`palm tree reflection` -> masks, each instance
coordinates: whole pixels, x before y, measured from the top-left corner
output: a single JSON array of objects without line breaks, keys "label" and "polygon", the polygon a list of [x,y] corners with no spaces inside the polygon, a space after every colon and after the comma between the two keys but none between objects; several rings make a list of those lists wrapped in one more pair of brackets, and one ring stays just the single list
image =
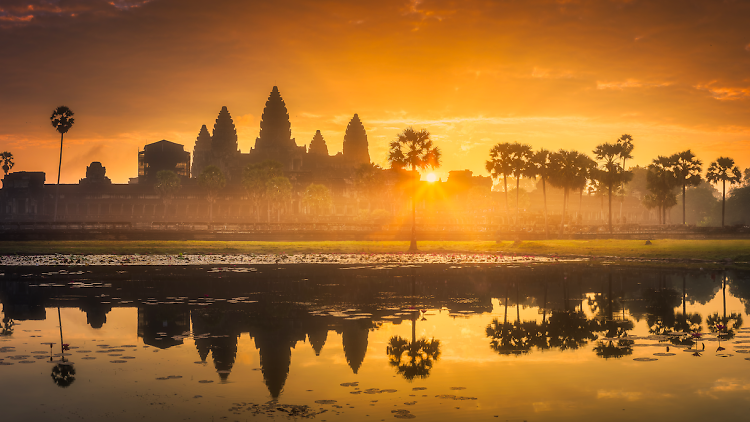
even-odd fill
[{"label": "palm tree reflection", "polygon": [[51,375],[54,383],[61,388],[65,388],[71,385],[75,381],[75,377],[76,373],[74,366],[69,362],[61,362],[54,366],[52,370]]},{"label": "palm tree reflection", "polygon": [[10,336],[13,334],[14,328],[13,328],[15,324],[13,320],[13,319],[10,318],[6,316],[4,316],[2,329],[0,332],[0,336]]}]

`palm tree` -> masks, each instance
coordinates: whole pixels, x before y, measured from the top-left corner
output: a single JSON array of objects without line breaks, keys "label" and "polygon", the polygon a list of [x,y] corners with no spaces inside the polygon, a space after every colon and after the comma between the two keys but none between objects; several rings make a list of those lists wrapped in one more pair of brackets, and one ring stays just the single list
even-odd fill
[{"label": "palm tree", "polygon": [[325,186],[320,184],[310,184],[303,194],[303,202],[314,211],[314,215],[318,216],[323,210],[328,210],[332,204],[331,193],[329,189]]},{"label": "palm tree", "polygon": [[722,228],[725,224],[725,205],[726,183],[728,182],[730,186],[739,183],[741,180],[741,174],[737,166],[735,166],[734,160],[728,157],[719,157],[716,161],[712,162],[708,169],[706,176],[707,181],[714,184],[720,181],[722,182]]},{"label": "palm tree", "polygon": [[503,178],[505,197],[506,218],[509,218],[509,207],[507,181],[507,177],[512,174],[513,170],[511,158],[512,157],[511,144],[509,143],[499,143],[490,150],[490,160],[486,161],[485,166],[486,170],[490,173],[491,177],[496,180],[502,175]]},{"label": "palm tree", "polygon": [[[397,139],[391,142],[387,159],[392,168],[409,168],[413,172],[429,168],[434,169],[440,166],[441,153],[438,147],[434,146],[428,131],[424,129],[417,131],[410,127],[399,134]],[[412,215],[412,226],[410,246],[408,252],[417,252],[416,233],[416,180],[412,176],[412,191],[411,195]]]},{"label": "palm tree", "polygon": [[175,172],[168,170],[162,170],[157,173],[157,182],[155,186],[155,190],[161,197],[164,204],[164,215],[166,218],[168,207],[175,195],[181,189],[181,179]]},{"label": "palm tree", "polygon": [[281,176],[270,178],[266,183],[266,195],[273,208],[277,213],[277,222],[280,222],[280,214],[284,204],[291,198],[292,192],[292,186],[288,178]]},{"label": "palm tree", "polygon": [[683,215],[682,224],[686,225],[686,186],[698,186],[701,180],[702,166],[702,162],[696,158],[694,154],[689,149],[673,155],[669,158],[672,164],[671,170],[677,182],[682,188]]},{"label": "palm tree", "polygon": [[566,208],[569,196],[570,189],[577,189],[581,184],[582,178],[585,182],[582,165],[585,161],[586,156],[576,151],[567,151],[562,149],[557,152],[552,154],[550,167],[552,175],[550,182],[553,186],[564,189],[563,204],[560,231],[561,236],[564,232]]},{"label": "palm tree", "polygon": [[510,144],[510,154],[511,174],[516,180],[516,200],[517,210],[515,224],[518,225],[520,212],[519,201],[520,182],[521,178],[525,176],[532,177],[533,172],[529,165],[533,154],[531,145],[522,144],[515,142],[517,143]]},{"label": "palm tree", "polygon": [[673,168],[673,162],[670,157],[659,156],[648,166],[647,181],[647,189],[652,193],[645,197],[644,205],[647,207],[658,207],[660,211],[660,220],[661,224],[666,224],[666,209],[676,205],[676,195],[672,192],[678,181],[671,169]]},{"label": "palm tree", "polygon": [[[634,148],[632,135],[627,134],[623,134],[616,142],[622,149],[621,157],[622,159],[622,168],[627,171],[626,164],[626,159],[633,159],[632,152]],[[622,210],[625,197],[624,195],[621,196],[620,213],[620,217],[622,220]]]},{"label": "palm tree", "polygon": [[243,169],[243,178],[242,182],[245,189],[253,204],[254,209],[256,213],[256,221],[259,221],[259,213],[260,201],[266,196],[267,188],[266,184],[271,178],[282,176],[282,164],[276,161],[271,160],[267,160],[261,163],[248,165]]},{"label": "palm tree", "polygon": [[5,174],[7,175],[10,170],[14,167],[13,157],[12,153],[6,151],[1,154],[0,155],[0,159],[3,163],[2,168]]},{"label": "palm tree", "polygon": [[600,164],[600,170],[598,173],[599,179],[607,186],[609,207],[608,221],[609,231],[611,235],[613,233],[612,220],[612,199],[613,187],[629,181],[632,177],[632,173],[624,170],[620,164],[620,160],[624,160],[626,153],[626,147],[622,144],[615,144],[605,143],[597,146],[593,152]]},{"label": "palm tree", "polygon": [[53,222],[56,221],[57,215],[57,208],[59,196],[59,189],[61,168],[63,145],[63,138],[65,133],[67,133],[74,123],[73,113],[67,106],[58,106],[53,112],[50,118],[52,126],[61,134],[61,143],[59,159],[58,173]]},{"label": "palm tree", "polygon": [[203,170],[199,177],[199,184],[206,190],[207,198],[209,205],[209,222],[213,222],[213,205],[216,200],[218,193],[226,184],[226,178],[219,168],[213,165],[209,165]]},{"label": "palm tree", "polygon": [[552,154],[549,150],[542,149],[534,154],[530,162],[533,167],[531,168],[535,176],[539,176],[541,178],[544,204],[544,222],[545,238],[549,238],[548,225],[547,199],[546,196],[546,183],[552,172],[551,167],[552,163],[550,158]]}]

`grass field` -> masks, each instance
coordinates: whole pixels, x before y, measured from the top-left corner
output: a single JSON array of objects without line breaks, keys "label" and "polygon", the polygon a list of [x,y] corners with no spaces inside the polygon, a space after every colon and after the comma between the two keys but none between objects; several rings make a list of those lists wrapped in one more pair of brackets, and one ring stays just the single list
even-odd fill
[{"label": "grass field", "polygon": [[[687,259],[711,261],[721,261],[728,260],[740,262],[750,261],[750,240],[653,240],[650,246],[642,240],[550,240],[546,241],[501,242],[485,241],[421,241],[418,245],[421,253],[492,253],[551,256],[577,256],[652,259]],[[406,251],[409,242],[395,241],[382,242],[368,241],[331,241],[267,242],[245,241],[17,241],[0,241],[0,254],[135,254],[230,254],[363,253],[398,253]]]}]

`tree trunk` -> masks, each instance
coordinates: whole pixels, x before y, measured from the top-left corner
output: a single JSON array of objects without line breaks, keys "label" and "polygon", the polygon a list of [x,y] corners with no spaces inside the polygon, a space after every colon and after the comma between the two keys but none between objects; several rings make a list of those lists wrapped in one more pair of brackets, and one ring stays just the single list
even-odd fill
[{"label": "tree trunk", "polygon": [[563,208],[562,212],[560,229],[559,233],[561,238],[564,233],[565,219],[566,209],[568,194],[568,189],[566,186],[564,189],[563,204]]},{"label": "tree trunk", "polygon": [[686,196],[686,186],[683,182],[682,190],[683,208],[683,219],[682,224],[685,225],[686,223],[686,204],[685,200]]},{"label": "tree trunk", "polygon": [[519,213],[520,210],[519,199],[520,179],[520,178],[521,177],[517,178],[516,194],[517,210],[515,222],[515,225],[518,227],[520,214]]},{"label": "tree trunk", "polygon": [[726,181],[724,179],[722,182],[722,223],[721,227],[723,228],[725,224],[725,185]]},{"label": "tree trunk", "polygon": [[543,187],[544,209],[544,220],[545,238],[547,239],[549,238],[548,225],[547,202],[546,199],[546,187],[545,178],[542,178]]},{"label": "tree trunk", "polygon": [[61,167],[63,147],[63,138],[65,134],[61,133],[61,142],[59,158],[58,174],[56,190],[55,201],[53,220],[55,223],[57,219],[57,213],[59,194],[59,190],[61,171]]},{"label": "tree trunk", "polygon": [[507,190],[507,176],[503,174],[504,186],[505,198],[506,218],[508,225],[510,225],[509,216],[510,216],[509,211],[508,188]]},{"label": "tree trunk", "polygon": [[608,208],[609,206],[608,215],[608,219],[609,233],[613,235],[612,216],[612,183],[608,184]]},{"label": "tree trunk", "polygon": [[[416,181],[412,174],[412,190],[411,194],[412,216],[412,225],[410,246],[409,247],[408,252],[412,252],[412,253],[417,251],[416,228]],[[412,172],[415,172],[414,166],[412,166]]]}]

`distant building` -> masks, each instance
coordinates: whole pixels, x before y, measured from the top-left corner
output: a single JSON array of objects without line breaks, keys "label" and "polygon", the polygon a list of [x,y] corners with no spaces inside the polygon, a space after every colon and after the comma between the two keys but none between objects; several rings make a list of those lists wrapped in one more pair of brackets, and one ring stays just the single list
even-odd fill
[{"label": "distant building", "polygon": [[190,153],[184,150],[185,146],[165,140],[160,141],[146,145],[143,151],[138,152],[138,183],[154,183],[158,172],[162,170],[167,170],[172,171],[185,178],[190,178]]}]

